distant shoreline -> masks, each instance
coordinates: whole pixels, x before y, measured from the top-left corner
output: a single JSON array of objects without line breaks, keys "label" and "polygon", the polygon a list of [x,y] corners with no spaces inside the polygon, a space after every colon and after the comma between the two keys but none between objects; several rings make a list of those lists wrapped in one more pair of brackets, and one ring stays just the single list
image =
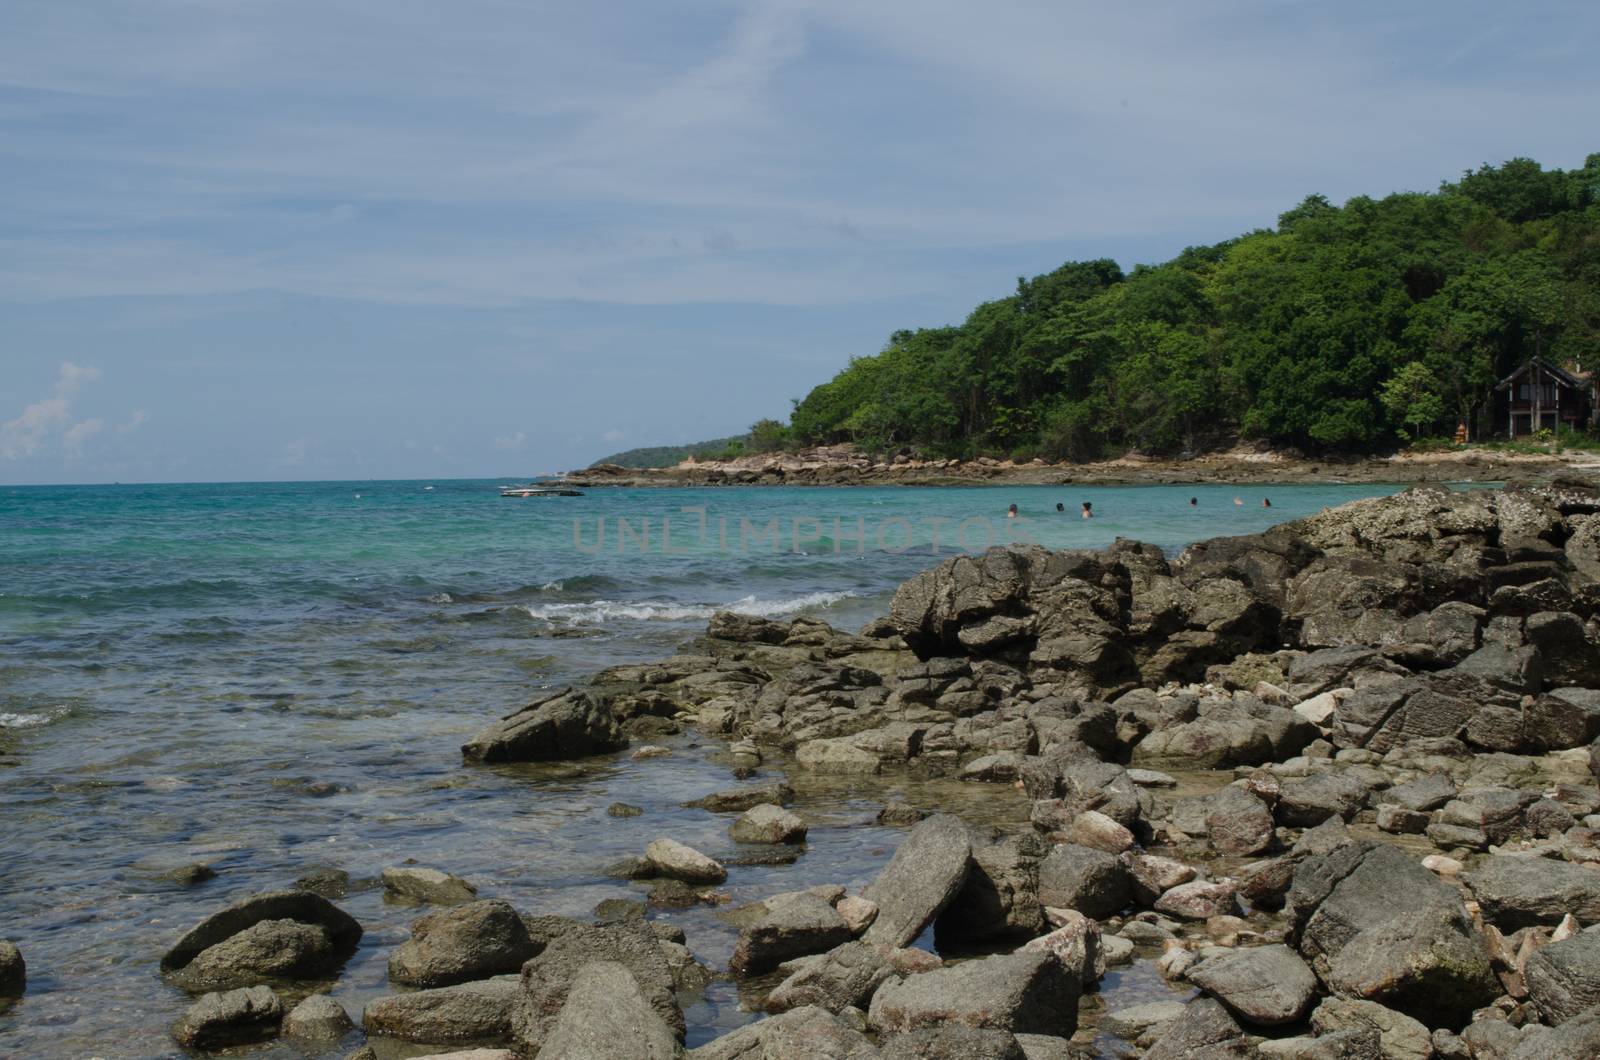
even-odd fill
[{"label": "distant shoreline", "polygon": [[838,486],[1109,485],[1278,485],[1320,483],[1479,483],[1515,480],[1547,480],[1569,474],[1593,479],[1600,463],[1593,453],[1524,455],[1485,448],[1378,457],[1311,458],[1268,451],[1252,452],[1239,450],[1184,459],[1124,458],[1084,464],[1033,462],[1021,464],[984,458],[968,461],[922,461],[899,457],[893,462],[874,461],[842,446],[717,461],[688,461],[669,468],[638,469],[602,464],[563,475],[555,481],[574,487]]}]

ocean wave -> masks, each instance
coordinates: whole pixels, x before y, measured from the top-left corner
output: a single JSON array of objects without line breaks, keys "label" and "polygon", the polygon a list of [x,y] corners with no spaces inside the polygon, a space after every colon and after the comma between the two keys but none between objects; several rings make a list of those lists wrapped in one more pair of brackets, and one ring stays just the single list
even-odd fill
[{"label": "ocean wave", "polygon": [[542,605],[523,605],[520,609],[533,619],[566,622],[600,622],[619,619],[643,621],[707,619],[722,610],[753,616],[771,618],[794,614],[807,609],[826,607],[855,596],[852,591],[819,591],[788,599],[762,600],[753,595],[722,604],[687,604],[658,601],[629,601],[597,600],[578,603],[554,603]]}]

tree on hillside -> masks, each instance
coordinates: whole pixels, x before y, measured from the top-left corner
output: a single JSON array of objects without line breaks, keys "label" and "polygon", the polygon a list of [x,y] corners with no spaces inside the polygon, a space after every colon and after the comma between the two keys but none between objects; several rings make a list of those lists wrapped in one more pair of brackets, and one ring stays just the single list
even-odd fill
[{"label": "tree on hillside", "polygon": [[1382,387],[1380,399],[1391,418],[1412,428],[1413,437],[1420,437],[1422,428],[1436,423],[1443,415],[1444,406],[1438,391],[1438,380],[1425,364],[1413,360],[1400,368]]}]

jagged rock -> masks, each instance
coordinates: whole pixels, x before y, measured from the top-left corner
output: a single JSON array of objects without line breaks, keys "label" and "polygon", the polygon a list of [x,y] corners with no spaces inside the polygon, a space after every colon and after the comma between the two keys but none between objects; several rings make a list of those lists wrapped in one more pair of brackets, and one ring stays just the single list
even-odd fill
[{"label": "jagged rock", "polygon": [[1297,869],[1288,902],[1293,920],[1299,926],[1299,949],[1334,995],[1375,1001],[1430,1023],[1458,1023],[1470,1012],[1499,993],[1481,938],[1472,929],[1458,894],[1398,848],[1384,844],[1349,844],[1322,856],[1309,858]]},{"label": "jagged rock", "polygon": [[1274,822],[1272,812],[1262,800],[1245,787],[1230,785],[1219,790],[1210,798],[1210,811],[1206,817],[1207,834],[1214,848],[1220,853],[1232,856],[1249,856],[1269,850],[1274,840]]},{"label": "jagged rock", "polygon": [[853,935],[849,926],[828,901],[809,891],[774,896],[761,903],[766,911],[756,922],[741,930],[729,968],[738,975],[760,975],[795,957],[822,952],[851,941]]},{"label": "jagged rock", "polygon": [[598,927],[581,926],[552,938],[543,952],[524,964],[511,1011],[511,1036],[517,1049],[527,1054],[537,1054],[557,1020],[583,967],[594,962],[616,962],[627,969],[648,1006],[671,1030],[676,1040],[681,1040],[685,1029],[684,1018],[673,992],[677,982],[671,965],[651,929],[640,921],[630,921]]},{"label": "jagged rock", "polygon": [[1154,908],[1159,912],[1191,920],[1205,920],[1215,916],[1238,914],[1239,910],[1236,897],[1237,886],[1231,882],[1227,883],[1196,880],[1171,888],[1156,901]]},{"label": "jagged rock", "polygon": [[1271,945],[1244,949],[1203,960],[1188,972],[1189,980],[1224,1003],[1238,1017],[1260,1026],[1276,1026],[1293,1022],[1304,1013],[1317,990],[1317,979],[1308,965],[1286,945]]},{"label": "jagged rock", "polygon": [[1043,926],[1043,911],[1038,899],[1038,864],[1047,847],[1041,840],[1025,835],[1009,837],[994,843],[973,844],[968,874],[962,888],[936,920],[936,937],[941,942],[961,943],[994,939],[1032,937]]},{"label": "jagged rock", "polygon": [[920,822],[911,830],[890,861],[865,891],[863,896],[877,904],[880,912],[863,937],[868,943],[897,947],[908,945],[951,903],[966,881],[971,861],[971,842],[965,823],[951,814],[937,814]]},{"label": "jagged rock", "polygon": [[507,976],[452,986],[381,997],[368,1002],[363,1011],[362,1025],[369,1036],[384,1036],[421,1044],[447,1044],[509,1039],[512,1029],[512,1010],[518,994],[518,980]]},{"label": "jagged rock", "polygon": [[1051,909],[1051,921],[1060,923],[1056,929],[1025,944],[1021,949],[1026,952],[1047,952],[1053,954],[1062,965],[1085,985],[1096,983],[1105,973],[1107,961],[1103,946],[1101,929],[1096,921],[1074,910],[1066,909]]},{"label": "jagged rock", "polygon": [[1546,1023],[1557,1026],[1600,1003],[1600,933],[1586,931],[1539,948],[1527,960],[1524,973],[1529,997]]},{"label": "jagged rock", "polygon": [[1543,611],[1529,615],[1524,622],[1525,635],[1529,644],[1540,651],[1544,681],[1559,686],[1575,686],[1591,688],[1600,683],[1600,652],[1588,636],[1582,618],[1570,612]]},{"label": "jagged rock", "polygon": [[382,877],[385,890],[392,895],[437,905],[457,905],[473,901],[476,897],[477,887],[464,880],[444,871],[418,866],[403,865],[383,869]]},{"label": "jagged rock", "polygon": [[329,1041],[341,1038],[354,1028],[354,1024],[343,1006],[337,1001],[325,994],[316,994],[306,998],[294,1007],[283,1020],[282,1032],[291,1038],[315,1041]]},{"label": "jagged rock", "polygon": [[1594,1006],[1568,1020],[1559,1027],[1526,1035],[1511,1054],[1508,1060],[1591,1060],[1600,1054],[1600,1006]]},{"label": "jagged rock", "polygon": [[1020,953],[979,958],[883,984],[873,996],[868,1018],[873,1027],[884,1033],[903,1033],[946,1022],[1005,1031],[1069,1036],[1076,1028],[1076,1005],[1080,987],[1077,977],[1069,973],[1051,953]]},{"label": "jagged rock", "polygon": [[[248,897],[210,916],[190,930],[163,956],[162,971],[183,975],[200,957],[206,957],[194,977],[195,982],[215,981],[232,976],[235,970],[246,977],[321,975],[336,968],[353,953],[363,933],[360,924],[326,899],[307,891],[279,891]],[[307,931],[288,926],[285,921],[312,929]],[[226,944],[242,934],[246,936],[231,947]],[[253,932],[260,924],[274,925]]]},{"label": "jagged rock", "polygon": [[1007,1031],[971,1028],[960,1024],[946,1023],[903,1034],[891,1035],[883,1041],[882,1060],[1029,1060],[1016,1036]]},{"label": "jagged rock", "polygon": [[1386,803],[1378,806],[1376,812],[1376,825],[1380,830],[1395,834],[1422,834],[1427,828],[1431,819],[1428,814],[1406,809],[1400,806]]},{"label": "jagged rock", "polygon": [[792,974],[775,988],[766,1000],[767,1012],[780,1012],[808,1005],[816,1005],[835,1013],[846,1007],[864,1008],[877,987],[892,974],[893,970],[887,958],[875,947],[859,942],[850,942],[833,949]]},{"label": "jagged rock", "polygon": [[1377,794],[1376,801],[1380,804],[1392,804],[1410,811],[1425,813],[1439,808],[1456,797],[1457,787],[1448,775],[1440,773],[1433,773],[1420,779],[1386,789]]},{"label": "jagged rock", "polygon": [[22,954],[14,944],[6,940],[0,939],[0,997],[20,997],[25,992],[26,982],[26,965]]},{"label": "jagged rock", "polygon": [[881,766],[880,756],[862,749],[846,738],[811,740],[801,745],[796,754],[798,764],[814,773],[832,775],[867,775],[879,773]]},{"label": "jagged rock", "polygon": [[1130,882],[1127,870],[1120,860],[1106,852],[1070,843],[1056,845],[1039,864],[1038,898],[1042,906],[1073,909],[1097,920],[1112,916],[1127,906],[1131,900]]},{"label": "jagged rock", "polygon": [[1464,877],[1487,919],[1506,931],[1537,924],[1556,924],[1569,912],[1585,923],[1600,921],[1600,872],[1569,863],[1544,858],[1498,855],[1486,859]]},{"label": "jagged rock", "polygon": [[520,915],[507,903],[491,898],[424,916],[412,924],[412,938],[396,949],[389,958],[389,976],[393,982],[418,987],[438,987],[515,972],[542,948],[532,940]]},{"label": "jagged rock", "polygon": [[598,960],[580,968],[560,1012],[537,1052],[546,1060],[604,1060],[624,1056],[641,1060],[675,1060],[681,1053],[676,1035],[646,1000],[629,968],[619,963]]},{"label": "jagged rock", "polygon": [[1119,854],[1135,845],[1136,839],[1131,831],[1107,815],[1095,810],[1087,810],[1074,817],[1070,833],[1071,842],[1114,854]]},{"label": "jagged rock", "polygon": [[207,993],[190,1007],[172,1029],[173,1038],[183,1046],[195,1049],[213,1050],[267,1040],[277,1035],[284,1016],[283,1004],[267,986],[254,986],[223,992]]},{"label": "jagged rock", "polygon": [[713,859],[682,843],[663,837],[652,842],[646,847],[645,858],[656,870],[659,875],[693,884],[720,883],[727,879],[727,870]]},{"label": "jagged rock", "polygon": [[773,804],[762,804],[753,807],[738,818],[730,827],[731,838],[738,842],[774,844],[803,842],[807,833],[807,825],[798,815]]},{"label": "jagged rock", "polygon": [[1327,772],[1284,784],[1276,809],[1277,818],[1282,824],[1293,827],[1312,827],[1336,816],[1348,821],[1364,804],[1369,792],[1368,785],[1348,773]]},{"label": "jagged rock", "polygon": [[1165,893],[1173,888],[1195,879],[1197,873],[1193,867],[1171,858],[1151,855],[1129,853],[1123,856],[1123,862],[1127,869],[1132,896],[1142,904],[1152,906]]},{"label": "jagged rock", "polygon": [[1586,746],[1600,736],[1600,689],[1563,687],[1537,697],[1522,709],[1522,736],[1529,751],[1537,753]]},{"label": "jagged rock", "polygon": [[817,1006],[805,1006],[746,1025],[688,1053],[689,1060],[773,1060],[816,1057],[831,1060],[879,1060],[880,1052],[862,1033],[838,1017]]},{"label": "jagged rock", "polygon": [[470,761],[495,763],[573,759],[612,752],[626,747],[627,739],[609,705],[586,691],[563,688],[507,715],[500,721],[482,730],[462,747],[463,756]]},{"label": "jagged rock", "polygon": [[1313,1011],[1310,1022],[1319,1035],[1329,1035],[1353,1030],[1370,1029],[1378,1034],[1381,1056],[1387,1060],[1427,1060],[1433,1053],[1430,1033],[1427,1027],[1415,1019],[1371,1001],[1345,998],[1326,998]]},{"label": "jagged rock", "polygon": [[1181,1016],[1163,1025],[1159,1035],[1144,1056],[1144,1060],[1220,1060],[1227,1057],[1245,1058],[1251,1056],[1252,1050],[1241,1029],[1220,1003],[1208,998],[1201,998],[1188,1004]]}]

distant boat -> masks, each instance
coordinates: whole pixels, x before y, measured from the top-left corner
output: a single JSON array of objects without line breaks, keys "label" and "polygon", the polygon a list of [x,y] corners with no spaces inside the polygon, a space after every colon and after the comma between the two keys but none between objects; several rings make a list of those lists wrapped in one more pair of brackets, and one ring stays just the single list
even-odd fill
[{"label": "distant boat", "polygon": [[576,496],[584,496],[583,491],[570,488],[530,485],[528,486],[510,486],[501,488],[500,493],[502,497],[528,498],[533,497]]}]

